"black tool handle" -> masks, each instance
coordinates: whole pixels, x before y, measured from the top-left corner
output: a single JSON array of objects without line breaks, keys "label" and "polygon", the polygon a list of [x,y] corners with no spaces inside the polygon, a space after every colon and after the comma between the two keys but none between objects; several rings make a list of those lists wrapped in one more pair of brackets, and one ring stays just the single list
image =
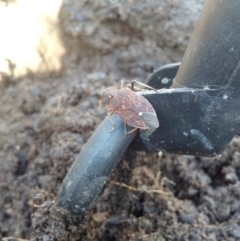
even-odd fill
[{"label": "black tool handle", "polygon": [[110,174],[114,167],[121,159],[125,151],[137,133],[126,134],[124,124],[118,116],[114,115],[112,117],[115,124],[115,128],[111,133],[112,125],[108,117],[107,116],[90,138],[73,164],[67,175],[64,179],[56,200],[55,206],[52,211],[52,215],[61,219],[65,219],[66,221],[79,222],[84,216],[86,211],[88,211],[100,193]]}]

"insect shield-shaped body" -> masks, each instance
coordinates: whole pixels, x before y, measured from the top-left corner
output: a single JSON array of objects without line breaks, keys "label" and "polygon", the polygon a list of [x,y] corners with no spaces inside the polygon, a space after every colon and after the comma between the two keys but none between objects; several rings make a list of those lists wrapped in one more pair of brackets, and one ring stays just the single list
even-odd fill
[{"label": "insect shield-shaped body", "polygon": [[[109,111],[110,119],[112,114],[117,114],[121,118],[123,122],[130,126],[135,127],[132,131],[128,132],[128,134],[134,131],[139,128],[142,129],[149,129],[153,130],[153,131],[159,127],[159,124],[157,116],[151,104],[142,96],[136,92],[131,90],[127,87],[117,90],[109,88],[104,91],[108,96],[110,101],[110,105],[104,108]],[[112,120],[111,120],[113,127],[112,131],[115,127]]]}]

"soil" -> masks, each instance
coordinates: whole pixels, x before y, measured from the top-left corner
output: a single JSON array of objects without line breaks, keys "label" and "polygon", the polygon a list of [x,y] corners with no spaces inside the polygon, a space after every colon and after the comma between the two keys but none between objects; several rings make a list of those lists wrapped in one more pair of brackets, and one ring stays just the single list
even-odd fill
[{"label": "soil", "polygon": [[145,82],[151,72],[164,64],[180,61],[187,45],[189,38],[202,7],[203,1],[191,0],[159,1],[149,0],[105,0],[73,1],[68,0],[63,3],[59,20],[59,30],[67,52],[62,60],[63,68],[60,73],[36,73],[17,79],[13,76],[5,76],[0,83],[0,182],[0,235],[3,240],[48,240],[153,240],[168,241],[183,240],[198,241],[205,240],[216,241],[223,240],[236,241],[240,239],[240,139],[237,135],[221,156],[214,158],[168,154],[159,156],[155,153],[149,154],[143,152],[131,153],[129,150],[113,173],[93,208],[89,211],[84,224],[66,226],[63,222],[52,220],[49,214],[61,184],[75,158],[106,114],[104,111],[98,111],[98,101],[104,89],[112,85],[120,86],[120,79],[130,82],[133,78]]}]

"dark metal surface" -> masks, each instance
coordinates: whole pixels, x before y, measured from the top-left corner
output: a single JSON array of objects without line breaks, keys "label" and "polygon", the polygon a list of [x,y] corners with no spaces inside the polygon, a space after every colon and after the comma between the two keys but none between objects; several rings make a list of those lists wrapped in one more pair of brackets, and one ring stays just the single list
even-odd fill
[{"label": "dark metal surface", "polygon": [[[160,127],[151,135],[147,137],[142,130],[140,135],[145,148],[152,150],[163,150],[167,152],[208,156],[212,156],[221,154],[225,147],[230,142],[234,135],[238,133],[240,128],[240,76],[239,72],[240,64],[240,16],[239,12],[240,6],[240,0],[234,0],[229,1],[221,0],[215,1],[207,0],[205,4],[198,22],[178,71],[172,87],[177,89],[165,90],[158,94],[154,92],[150,94],[145,93],[144,95],[154,107],[159,119]],[[176,65],[165,66],[155,71],[149,80],[148,84],[154,86],[155,88],[162,87],[162,80],[167,79],[173,79],[178,67],[176,63]],[[140,140],[139,138],[136,145],[139,145]]]},{"label": "dark metal surface", "polygon": [[136,140],[136,145],[139,145],[139,142],[143,142],[146,149],[152,151],[163,151],[173,153],[178,153],[195,155],[212,156],[218,155],[222,153],[226,146],[232,140],[233,136],[240,131],[240,100],[239,96],[240,90],[239,80],[240,76],[239,70],[236,75],[236,78],[229,87],[230,88],[214,91],[207,90],[179,89],[166,90],[158,94],[154,92],[146,92],[144,95],[149,101],[155,109],[159,119],[160,127],[151,135],[148,138],[141,129],[140,139]]},{"label": "dark metal surface", "polygon": [[229,1],[223,0],[216,0],[218,1],[206,0],[200,18],[197,23],[183,58],[173,86],[178,88],[179,85],[194,88],[202,88],[207,87],[211,89],[217,89],[228,85],[230,80],[236,71],[240,64],[240,16],[239,12],[240,8],[240,0],[234,0]]},{"label": "dark metal surface", "polygon": [[173,64],[168,64],[161,67],[155,70],[154,71],[149,78],[147,82],[148,85],[156,89],[170,88],[172,86],[174,78],[175,78],[180,65],[180,63],[171,63]]}]

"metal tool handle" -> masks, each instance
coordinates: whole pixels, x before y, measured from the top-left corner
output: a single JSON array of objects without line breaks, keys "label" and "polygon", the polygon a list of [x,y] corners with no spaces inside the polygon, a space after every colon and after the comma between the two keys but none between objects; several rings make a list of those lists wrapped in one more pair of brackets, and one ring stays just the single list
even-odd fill
[{"label": "metal tool handle", "polygon": [[125,151],[136,135],[136,132],[126,135],[124,124],[118,116],[114,115],[112,117],[115,124],[115,128],[111,133],[112,125],[108,117],[106,117],[85,145],[69,171],[63,182],[58,194],[55,205],[52,211],[52,216],[71,222],[79,222],[84,216],[86,211],[88,211],[102,190],[111,172],[115,166],[121,159]]}]

